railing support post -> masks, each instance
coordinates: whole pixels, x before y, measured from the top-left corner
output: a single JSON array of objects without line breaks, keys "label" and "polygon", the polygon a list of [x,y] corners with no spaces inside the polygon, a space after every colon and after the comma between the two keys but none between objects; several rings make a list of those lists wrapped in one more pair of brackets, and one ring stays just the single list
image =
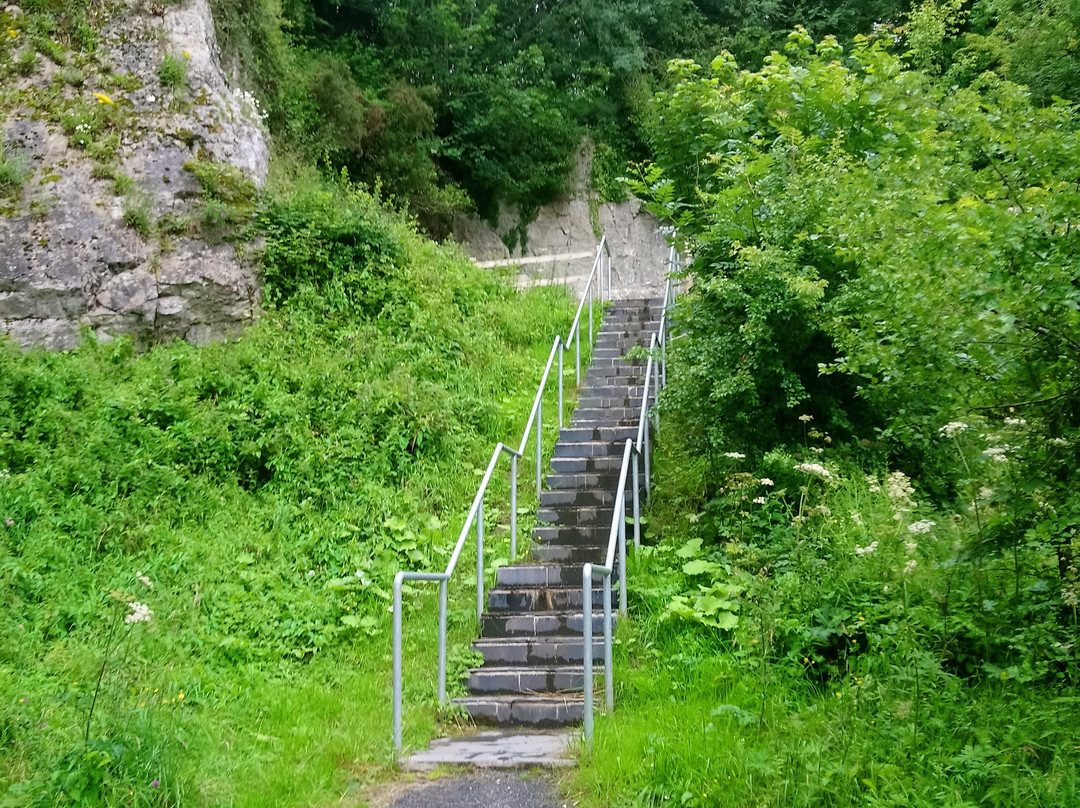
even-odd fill
[{"label": "railing support post", "polygon": [[634,523],[634,543],[635,553],[640,547],[641,532],[640,527],[640,472],[641,456],[636,452],[634,453],[633,474],[633,501]]},{"label": "railing support post", "polygon": [[393,741],[396,754],[402,751],[402,585],[404,573],[400,572],[395,577],[393,583],[393,636],[392,645],[393,667],[393,685],[392,689],[393,707]]},{"label": "railing support post", "polygon": [[564,351],[565,347],[560,343],[558,354],[558,374],[559,378],[558,389],[558,422],[560,430],[564,424]]},{"label": "railing support post", "polygon": [[536,489],[538,500],[542,493],[542,400],[538,402],[537,410],[536,429]]},{"label": "railing support post", "polygon": [[447,645],[447,580],[443,579],[439,585],[439,634],[438,657],[438,701],[441,706],[446,703],[446,667]]},{"label": "railing support post", "polygon": [[[583,711],[584,737],[587,752],[592,752],[593,730],[593,636],[592,613],[592,564],[586,563],[583,568],[583,644],[584,682],[584,707]],[[400,722],[395,724],[396,730],[400,734]]]},{"label": "railing support post", "polygon": [[619,573],[619,594],[620,598],[619,613],[624,616],[627,614],[626,562],[626,509],[625,492],[621,491],[619,495],[619,522],[618,545]]},{"label": "railing support post", "polygon": [[611,626],[611,574],[604,577],[604,603],[603,607],[604,613],[604,640],[605,672],[605,708],[608,713],[613,709],[613,672]]},{"label": "railing support post", "polygon": [[651,488],[650,437],[647,423],[644,430],[644,461],[645,481],[646,503],[651,505]]},{"label": "railing support post", "polygon": [[516,454],[511,454],[511,497],[510,504],[511,516],[510,539],[511,547],[510,552],[512,560],[516,559],[517,551],[517,489],[518,485],[517,462],[518,458]]},{"label": "railing support post", "polygon": [[[580,385],[581,367],[580,325],[575,333],[575,386]],[[591,329],[590,325],[590,345],[592,344]]]},{"label": "railing support post", "polygon": [[478,623],[482,621],[482,616],[484,608],[484,513],[484,499],[481,495],[476,521],[477,549],[477,568],[476,572],[477,590],[477,617]]}]

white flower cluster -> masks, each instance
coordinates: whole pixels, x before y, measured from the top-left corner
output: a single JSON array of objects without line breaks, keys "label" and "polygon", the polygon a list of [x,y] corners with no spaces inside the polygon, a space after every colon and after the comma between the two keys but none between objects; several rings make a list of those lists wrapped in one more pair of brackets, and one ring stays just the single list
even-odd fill
[{"label": "white flower cluster", "polygon": [[775,485],[774,481],[769,478],[761,478],[759,482],[764,486],[771,487]]},{"label": "white flower cluster", "polygon": [[939,433],[950,438],[968,429],[969,427],[965,422],[951,422],[939,428]]},{"label": "white flower cluster", "polygon": [[910,574],[918,565],[917,559],[910,559],[906,564],[903,570],[905,575]]},{"label": "white flower cluster", "polygon": [[915,541],[909,541],[905,543],[905,548],[907,555],[911,556],[914,555],[918,548],[918,543]]},{"label": "white flower cluster", "polygon": [[724,452],[724,457],[732,459],[745,459],[746,455],[738,452]]},{"label": "white flower cluster", "polygon": [[139,602],[132,602],[128,604],[133,612],[125,617],[125,622],[130,624],[142,622],[150,622],[153,612],[147,605]]},{"label": "white flower cluster", "polygon": [[875,541],[865,547],[855,546],[855,554],[858,556],[867,556],[872,554],[878,549],[878,542]]},{"label": "white flower cluster", "polygon": [[236,94],[238,100],[243,114],[249,117],[255,118],[261,122],[266,120],[269,113],[263,110],[258,99],[253,93],[243,90],[239,90]]},{"label": "white flower cluster", "polygon": [[1018,427],[1022,427],[1027,425],[1027,421],[1023,418],[1007,417],[1004,420],[1004,424],[1008,426]]},{"label": "white flower cluster", "polygon": [[808,423],[812,421],[813,417],[808,414],[804,414],[799,416],[798,420],[804,423]]},{"label": "white flower cluster", "polygon": [[829,478],[832,476],[830,472],[821,465],[813,463],[802,463],[794,467],[794,470],[808,474],[825,478]]},{"label": "white flower cluster", "polygon": [[153,588],[153,585],[149,577],[140,571],[136,573],[136,578],[148,588]]},{"label": "white flower cluster", "polygon": [[911,497],[914,493],[914,489],[909,478],[903,472],[897,471],[890,474],[886,480],[886,494],[895,504],[910,507],[915,505]]},{"label": "white flower cluster", "polygon": [[929,520],[921,520],[911,524],[907,527],[910,534],[928,534],[936,524],[936,522]]},{"label": "white flower cluster", "polygon": [[983,454],[995,462],[1004,463],[1008,462],[1007,452],[1012,448],[1006,445],[999,447],[992,447],[984,450]]},{"label": "white flower cluster", "polygon": [[759,505],[764,505],[767,499],[763,496],[760,496],[753,499],[752,502]]}]

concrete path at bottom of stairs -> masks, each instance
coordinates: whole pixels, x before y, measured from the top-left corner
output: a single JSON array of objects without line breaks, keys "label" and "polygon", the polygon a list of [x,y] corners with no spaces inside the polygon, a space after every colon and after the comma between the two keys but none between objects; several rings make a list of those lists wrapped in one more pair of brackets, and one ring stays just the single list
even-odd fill
[{"label": "concrete path at bottom of stairs", "polygon": [[579,736],[579,730],[569,730],[542,732],[531,732],[494,730],[432,741],[427,749],[415,752],[401,761],[401,767],[408,771],[428,771],[440,766],[467,766],[484,769],[554,768],[573,766],[575,762],[572,750]]},{"label": "concrete path at bottom of stairs", "polygon": [[569,808],[577,803],[560,798],[557,787],[547,777],[525,772],[488,771],[443,778],[409,790],[391,802],[389,808]]}]

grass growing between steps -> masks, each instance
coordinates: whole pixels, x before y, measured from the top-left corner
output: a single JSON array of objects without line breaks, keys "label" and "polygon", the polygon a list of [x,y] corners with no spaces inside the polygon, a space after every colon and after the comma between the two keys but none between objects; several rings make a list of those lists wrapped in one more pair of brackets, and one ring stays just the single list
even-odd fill
[{"label": "grass growing between steps", "polygon": [[[494,444],[519,439],[553,336],[568,331],[575,305],[560,288],[516,293],[505,279],[474,267],[456,251],[433,245],[359,189],[302,176],[273,179],[260,214],[269,307],[262,320],[233,342],[200,348],[178,342],[137,354],[126,339],[53,355],[0,346],[0,806],[303,806],[334,804],[370,780],[387,776],[390,754],[390,589],[397,569],[443,569]],[[407,745],[422,745],[435,731],[436,590],[414,586],[405,593],[405,724]],[[477,632],[467,548],[451,595],[450,688],[470,661],[463,652]],[[488,564],[507,554],[508,475],[503,464],[487,499]],[[533,502],[528,463],[521,464],[522,534]],[[554,444],[556,425],[548,424],[544,442]],[[553,415],[554,389],[545,404]]]},{"label": "grass growing between steps", "polygon": [[704,501],[704,464],[673,444],[678,435],[669,426],[655,456],[658,481],[650,514],[650,545],[629,562],[631,618],[620,623],[617,636],[615,712],[597,719],[594,753],[572,778],[571,793],[587,806],[951,806],[1074,806],[1080,803],[1080,741],[1076,614],[1063,612],[1044,582],[1055,575],[1040,547],[1030,547],[993,559],[956,555],[978,528],[972,513],[929,508],[904,476],[860,467],[836,450],[812,456],[831,476],[791,471],[802,458],[801,450],[773,452],[754,469],[735,456],[714,500]]}]

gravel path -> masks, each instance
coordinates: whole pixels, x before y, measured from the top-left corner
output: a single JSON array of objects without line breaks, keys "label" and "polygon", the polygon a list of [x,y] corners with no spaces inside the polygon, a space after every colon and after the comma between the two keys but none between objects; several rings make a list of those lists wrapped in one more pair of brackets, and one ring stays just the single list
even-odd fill
[{"label": "gravel path", "polygon": [[559,798],[557,790],[550,780],[536,775],[525,775],[513,772],[481,773],[439,779],[400,796],[391,804],[390,808],[569,808],[573,803]]}]

